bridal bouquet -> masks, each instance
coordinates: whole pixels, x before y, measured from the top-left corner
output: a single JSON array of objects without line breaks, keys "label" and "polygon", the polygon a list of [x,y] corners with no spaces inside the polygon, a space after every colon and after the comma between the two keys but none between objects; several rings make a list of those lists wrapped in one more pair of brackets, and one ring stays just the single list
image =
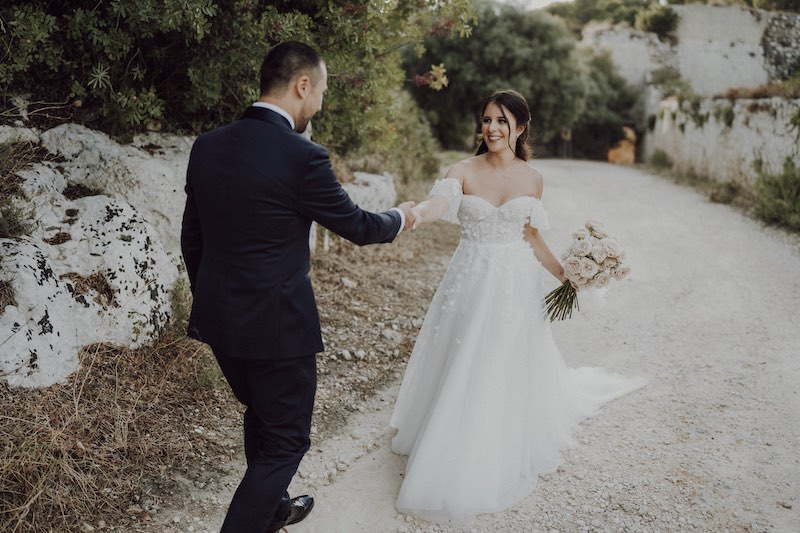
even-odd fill
[{"label": "bridal bouquet", "polygon": [[573,233],[573,242],[561,256],[567,281],[559,287],[550,292],[545,298],[546,310],[551,322],[571,317],[573,308],[580,310],[576,290],[590,287],[601,288],[606,287],[612,278],[620,280],[630,273],[630,268],[623,265],[625,253],[618,241],[610,237],[601,223],[588,219],[583,227]]}]

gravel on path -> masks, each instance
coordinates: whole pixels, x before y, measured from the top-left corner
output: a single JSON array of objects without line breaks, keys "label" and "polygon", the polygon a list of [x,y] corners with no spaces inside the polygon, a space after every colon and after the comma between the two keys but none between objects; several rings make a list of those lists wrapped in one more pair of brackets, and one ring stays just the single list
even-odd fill
[{"label": "gravel on path", "polygon": [[[712,203],[696,192],[637,169],[592,162],[541,160],[534,164],[545,176],[544,202],[553,227],[544,237],[557,254],[570,242],[570,234],[588,218],[599,220],[625,246],[632,275],[609,289],[604,302],[588,302],[573,319],[554,325],[556,339],[568,366],[601,366],[627,375],[645,375],[651,381],[645,388],[611,403],[579,427],[576,446],[564,452],[564,463],[557,471],[542,478],[535,492],[506,512],[480,516],[470,532],[664,532],[707,531],[800,532],[800,336],[800,237],[765,226],[729,206]],[[403,474],[403,460],[390,452],[388,423],[400,373],[411,344],[405,344],[393,370],[375,384],[357,409],[314,445],[292,486],[293,495],[310,491],[318,500],[308,520],[290,528],[290,532],[455,532],[461,530],[400,516],[393,506]],[[433,265],[425,276],[404,278],[408,291],[421,291],[428,299],[458,237],[455,227],[436,222],[412,235],[431,250],[416,248],[412,263]],[[217,531],[234,484],[212,495],[195,495],[195,499],[216,498],[193,531]],[[425,307],[408,308],[406,320],[417,328]],[[390,340],[379,337],[363,350],[374,350]],[[349,296],[360,300],[370,297],[358,289]],[[437,237],[435,248],[425,241]]]}]

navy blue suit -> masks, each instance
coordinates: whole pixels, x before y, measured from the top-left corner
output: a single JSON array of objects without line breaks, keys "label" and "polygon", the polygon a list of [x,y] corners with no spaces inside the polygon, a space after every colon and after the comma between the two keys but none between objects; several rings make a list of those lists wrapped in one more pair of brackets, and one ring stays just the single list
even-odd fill
[{"label": "navy blue suit", "polygon": [[359,245],[392,241],[399,231],[402,217],[395,210],[379,214],[367,212],[355,205],[337,181],[326,150],[293,131],[285,117],[265,108],[250,107],[240,120],[200,136],[194,144],[188,166],[181,246],[194,299],[187,334],[211,347],[236,397],[248,407],[245,416],[245,451],[249,468],[232,501],[222,530],[226,532],[264,532],[271,521],[283,519],[288,511],[287,487],[310,443],[309,436],[316,381],[316,353],[323,350],[318,313],[310,279],[309,230],[312,220]]}]

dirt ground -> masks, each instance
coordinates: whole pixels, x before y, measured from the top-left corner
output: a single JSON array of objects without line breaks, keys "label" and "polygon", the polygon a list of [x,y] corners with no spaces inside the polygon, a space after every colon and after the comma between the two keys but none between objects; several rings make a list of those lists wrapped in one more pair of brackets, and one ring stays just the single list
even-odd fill
[{"label": "dirt ground", "polygon": [[[569,243],[569,234],[589,217],[603,222],[625,247],[633,274],[621,283],[613,283],[604,300],[586,300],[579,315],[554,327],[555,337],[568,366],[603,366],[620,373],[649,377],[649,386],[609,404],[580,427],[575,448],[566,451],[559,471],[543,477],[536,491],[506,512],[481,516],[470,531],[486,532],[659,531],[800,531],[800,330],[796,313],[800,306],[800,237],[762,225],[730,206],[714,204],[693,190],[637,169],[590,162],[543,160],[535,164],[545,176],[544,202],[553,227],[544,237],[557,254]],[[313,444],[289,492],[315,494],[316,506],[310,517],[289,532],[448,532],[460,530],[399,515],[393,507],[403,474],[403,459],[390,453],[388,423],[401,373],[427,305],[458,240],[458,226],[437,223],[402,235],[394,245],[360,248],[340,243],[336,254],[317,255],[313,267],[327,350],[320,360],[320,379]],[[221,468],[229,473],[201,481],[187,479],[187,498],[133,531],[218,531],[230,498],[244,469],[239,435],[227,435],[237,453]]]}]

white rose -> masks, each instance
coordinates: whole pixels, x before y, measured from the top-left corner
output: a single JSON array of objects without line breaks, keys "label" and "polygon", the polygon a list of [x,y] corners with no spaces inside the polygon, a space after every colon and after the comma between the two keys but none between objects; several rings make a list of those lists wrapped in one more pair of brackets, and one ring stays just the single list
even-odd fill
[{"label": "white rose", "polygon": [[574,242],[570,249],[574,255],[581,257],[585,257],[592,251],[592,247],[591,243],[587,240],[579,240]]},{"label": "white rose", "polygon": [[602,225],[596,225],[592,227],[591,231],[591,235],[600,239],[602,239],[608,237],[608,234]]},{"label": "white rose", "polygon": [[580,277],[581,269],[581,260],[578,258],[573,256],[564,261],[563,265],[566,276],[570,279],[574,281],[574,278]]},{"label": "white rose", "polygon": [[592,250],[591,255],[595,261],[599,264],[603,263],[607,257],[607,252],[604,246],[600,243],[599,243],[592,246]]},{"label": "white rose", "polygon": [[577,240],[583,239],[587,239],[590,235],[589,231],[585,229],[581,228],[580,228],[572,234],[572,237]]},{"label": "white rose", "polygon": [[611,238],[604,238],[601,242],[605,248],[607,253],[609,257],[619,258],[625,254],[619,242]]},{"label": "white rose", "polygon": [[620,262],[616,259],[618,258],[611,257],[607,257],[604,261],[603,263],[603,267],[607,269],[612,269],[618,266]]},{"label": "white rose", "polygon": [[599,269],[597,263],[591,259],[585,258],[580,259],[581,267],[581,276],[585,278],[590,280],[597,273]]},{"label": "white rose", "polygon": [[585,228],[590,231],[596,228],[603,230],[604,228],[603,224],[595,220],[591,219],[587,219],[585,223]]},{"label": "white rose", "polygon": [[611,278],[611,274],[607,271],[601,271],[595,276],[594,281],[594,286],[597,288],[602,288],[608,285]]},{"label": "white rose", "polygon": [[615,279],[619,281],[626,277],[631,271],[630,267],[626,266],[621,266],[613,270],[612,274]]}]

